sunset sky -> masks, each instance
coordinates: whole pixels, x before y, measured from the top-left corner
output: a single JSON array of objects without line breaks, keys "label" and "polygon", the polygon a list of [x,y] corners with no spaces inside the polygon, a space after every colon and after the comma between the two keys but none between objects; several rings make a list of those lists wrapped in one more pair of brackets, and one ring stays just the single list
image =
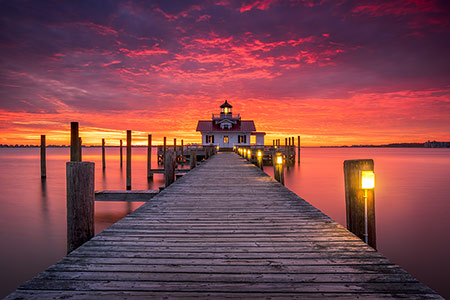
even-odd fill
[{"label": "sunset sky", "polygon": [[47,144],[69,144],[70,121],[80,122],[80,134],[85,144],[100,144],[103,137],[109,145],[117,145],[127,129],[133,130],[137,144],[144,143],[146,134],[151,133],[156,144],[161,142],[163,136],[181,138],[187,142],[200,142],[200,134],[195,131],[197,120],[209,120],[226,98],[233,106],[233,112],[255,122],[257,130],[266,132],[266,143],[271,144],[273,138],[301,135],[304,146],[367,144],[381,144],[395,142],[424,142],[429,139],[450,142],[450,1],[405,0],[401,1],[322,1],[230,0],[206,1],[0,1],[0,144],[38,144],[40,134],[47,134]]}]

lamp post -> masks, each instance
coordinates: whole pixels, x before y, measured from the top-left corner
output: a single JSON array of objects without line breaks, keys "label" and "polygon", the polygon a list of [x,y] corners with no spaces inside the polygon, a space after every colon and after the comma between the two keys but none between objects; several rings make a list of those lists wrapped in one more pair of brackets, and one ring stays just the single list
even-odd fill
[{"label": "lamp post", "polygon": [[262,152],[263,151],[259,150],[257,152],[257,164],[260,169],[263,170]]},{"label": "lamp post", "polygon": [[375,176],[373,171],[360,171],[361,175],[360,176],[361,183],[361,187],[364,191],[364,226],[365,224],[364,233],[365,241],[368,245],[368,204],[367,206],[368,190],[370,189],[374,189],[375,185]]}]

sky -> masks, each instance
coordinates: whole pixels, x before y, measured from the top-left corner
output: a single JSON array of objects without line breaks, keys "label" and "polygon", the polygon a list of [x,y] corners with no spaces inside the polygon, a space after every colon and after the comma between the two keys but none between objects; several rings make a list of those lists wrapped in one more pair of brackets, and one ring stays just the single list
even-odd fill
[{"label": "sky", "polygon": [[226,98],[233,106],[233,113],[240,113],[243,119],[255,121],[257,131],[266,131],[266,144],[272,144],[272,139],[301,135],[303,146],[370,144],[401,142],[450,141],[450,1],[402,0],[397,1],[295,0],[139,1],[4,1],[0,0],[0,144],[39,144],[40,134],[47,134],[47,144],[69,144],[70,122],[77,121],[80,125],[80,134],[85,145],[99,145],[104,137],[107,145],[118,145],[128,129],[133,130],[134,144],[144,144],[147,134],[153,134],[154,144],[160,144],[163,137],[184,139],[185,144],[199,142],[201,135],[195,131],[198,120],[209,120]]}]

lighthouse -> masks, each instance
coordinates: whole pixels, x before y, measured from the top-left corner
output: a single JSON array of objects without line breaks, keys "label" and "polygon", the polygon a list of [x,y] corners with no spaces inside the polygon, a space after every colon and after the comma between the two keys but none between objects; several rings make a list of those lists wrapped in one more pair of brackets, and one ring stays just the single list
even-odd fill
[{"label": "lighthouse", "polygon": [[220,107],[220,114],[212,114],[212,120],[199,120],[196,131],[202,132],[202,145],[210,145],[218,146],[222,152],[223,151],[232,150],[234,146],[264,145],[264,140],[265,132],[256,132],[256,128],[253,120],[242,120],[240,114],[233,114],[232,109],[232,105],[226,100]]}]

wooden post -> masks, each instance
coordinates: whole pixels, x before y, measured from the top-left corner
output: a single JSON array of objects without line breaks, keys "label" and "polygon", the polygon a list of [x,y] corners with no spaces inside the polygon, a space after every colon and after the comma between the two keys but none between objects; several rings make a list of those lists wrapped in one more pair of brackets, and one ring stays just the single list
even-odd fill
[{"label": "wooden post", "polygon": [[166,144],[167,140],[166,142],[166,137],[164,137],[163,142],[163,155],[162,160],[163,164],[165,161],[165,157],[167,149],[166,150],[167,146]]},{"label": "wooden post", "polygon": [[263,151],[259,150],[257,150],[257,165],[262,171],[263,169],[263,153],[264,155]]},{"label": "wooden post", "polygon": [[297,144],[298,149],[297,162],[300,163],[300,150],[301,152],[300,146],[301,148],[300,141],[300,136],[298,136],[298,146]]},{"label": "wooden post", "polygon": [[79,161],[82,161],[82,140],[80,136],[79,139]]},{"label": "wooden post", "polygon": [[287,138],[288,145],[287,143],[286,148],[287,146],[285,154],[286,156],[286,165],[289,166],[291,162],[291,157],[290,150],[291,142],[290,144],[291,140],[290,138],[291,137]]},{"label": "wooden post", "polygon": [[182,138],[181,143],[181,163],[185,162],[184,161],[184,142]]},{"label": "wooden post", "polygon": [[120,149],[120,168],[122,168],[123,164],[123,142],[124,141],[120,140],[120,147],[119,145]]},{"label": "wooden post", "polygon": [[178,161],[177,151],[176,138],[174,138],[174,149],[175,161]]},{"label": "wooden post", "polygon": [[175,160],[175,156],[173,151],[168,151],[166,154],[164,164],[165,183],[165,187],[167,187],[174,182],[175,178],[175,165],[176,167]]},{"label": "wooden post", "polygon": [[190,169],[192,169],[196,167],[197,157],[197,151],[192,149],[190,151]]},{"label": "wooden post", "polygon": [[132,156],[131,149],[132,138],[131,135],[131,130],[127,130],[127,139],[126,158],[126,188],[127,190],[131,190],[131,154]]},{"label": "wooden post", "polygon": [[[344,161],[345,196],[346,202],[346,217],[347,229],[352,232],[364,241],[365,239],[365,198],[364,200],[365,190],[361,189],[360,176],[360,171],[374,171],[374,163],[372,159],[364,159],[362,160],[348,160]],[[367,192],[367,224],[368,244],[372,247],[376,249],[376,238],[375,215],[375,209],[374,190],[370,188]]]},{"label": "wooden post", "polygon": [[282,153],[275,153],[274,151],[272,159],[274,168],[274,176],[275,180],[279,181],[283,186],[284,184],[284,161],[283,158],[281,163],[279,163],[277,161],[280,156],[282,159]]},{"label": "wooden post", "polygon": [[105,139],[102,139],[102,169],[105,169],[106,165],[105,158]]},{"label": "wooden post", "polygon": [[148,137],[147,157],[147,178],[151,178],[153,177],[153,173],[151,171],[151,160],[152,142],[152,135],[149,134]]},{"label": "wooden post", "polygon": [[80,161],[80,156],[79,131],[79,126],[78,122],[71,122],[71,140],[70,157],[70,161]]},{"label": "wooden post", "polygon": [[41,135],[40,155],[41,176],[41,178],[46,178],[46,137],[45,135]]},{"label": "wooden post", "polygon": [[91,162],[66,162],[67,194],[67,253],[69,253],[93,237],[95,233],[94,230],[94,184],[95,164]]},{"label": "wooden post", "polygon": [[206,146],[204,150],[205,150],[205,160],[209,158],[209,146]]}]

